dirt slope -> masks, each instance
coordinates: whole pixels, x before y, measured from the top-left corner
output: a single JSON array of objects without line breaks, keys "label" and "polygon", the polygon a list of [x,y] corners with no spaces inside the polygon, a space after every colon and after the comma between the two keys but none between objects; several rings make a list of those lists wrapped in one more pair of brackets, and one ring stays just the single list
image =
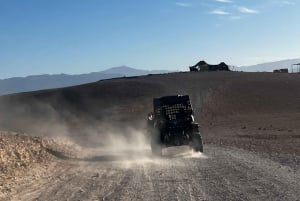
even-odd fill
[{"label": "dirt slope", "polygon": [[214,121],[218,117],[225,118],[237,115],[262,114],[270,113],[274,114],[289,113],[300,113],[300,92],[299,87],[300,83],[299,74],[248,73],[226,72],[220,72],[212,73],[208,72],[206,73],[177,73],[126,78],[107,80],[80,86],[5,96],[0,97],[0,128],[8,130],[24,130],[33,133],[50,133],[53,129],[53,125],[62,126],[66,129],[71,129],[74,134],[74,128],[77,124],[87,127],[94,127],[104,122],[113,123],[114,128],[118,127],[123,129],[124,125],[134,127],[139,127],[144,126],[145,118],[148,112],[152,110],[152,97],[174,94],[188,94],[191,96],[197,119],[205,124],[210,121]]},{"label": "dirt slope", "polygon": [[[61,139],[57,140],[52,139],[43,137],[33,137],[25,134],[21,134],[9,132],[0,131],[0,200],[3,195],[13,192],[15,184],[22,180],[23,177],[31,173],[35,172],[35,175],[32,175],[33,178],[38,178],[42,173],[46,171],[51,163],[57,159],[54,153],[63,152],[67,156],[73,155],[75,147],[65,143],[66,141]],[[32,169],[36,169],[39,171],[32,171]]]},{"label": "dirt slope", "polygon": [[[109,134],[122,135],[129,135],[133,129],[143,129],[145,125],[145,120],[148,112],[152,110],[152,98],[160,96],[174,94],[190,94],[192,101],[196,118],[202,128],[204,139],[210,138],[211,134],[207,134],[211,128],[222,129],[234,129],[235,136],[239,135],[240,129],[244,127],[245,134],[249,136],[262,135],[269,136],[286,135],[298,143],[300,119],[300,74],[250,73],[226,72],[206,72],[204,73],[176,73],[106,80],[79,86],[6,96],[0,96],[0,126],[1,130],[23,131],[37,135],[56,136],[66,136],[71,138],[82,145],[105,144],[104,138]],[[217,138],[224,138],[226,134],[219,132],[213,132]],[[248,139],[244,136],[243,140]]]},{"label": "dirt slope", "polygon": [[[130,136],[133,130],[141,131],[145,126],[145,120],[148,112],[152,110],[152,98],[165,95],[176,94],[190,94],[195,112],[196,119],[200,124],[204,139],[208,143],[217,143],[240,147],[250,150],[261,150],[283,161],[288,160],[293,164],[299,164],[296,159],[289,160],[290,156],[300,156],[299,144],[300,136],[300,74],[249,73],[229,72],[205,72],[203,73],[175,73],[106,80],[79,86],[4,96],[0,96],[0,126],[1,130],[24,131],[35,135],[56,136],[65,136],[82,145],[91,146],[106,145],[108,135],[118,139],[120,135]],[[283,153],[288,156],[276,156]]]}]

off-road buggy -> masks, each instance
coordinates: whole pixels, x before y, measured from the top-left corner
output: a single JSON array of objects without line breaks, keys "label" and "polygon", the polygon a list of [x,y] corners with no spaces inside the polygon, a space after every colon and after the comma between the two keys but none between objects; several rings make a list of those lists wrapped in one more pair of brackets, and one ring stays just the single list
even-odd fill
[{"label": "off-road buggy", "polygon": [[148,131],[151,135],[151,147],[153,155],[162,155],[162,148],[166,147],[175,146],[188,145],[194,150],[198,152],[203,152],[203,145],[201,136],[199,130],[199,125],[194,122],[193,109],[188,95],[177,95],[173,96],[167,96],[159,98],[154,98],[153,103],[154,110],[152,114],[151,112],[148,117]]}]

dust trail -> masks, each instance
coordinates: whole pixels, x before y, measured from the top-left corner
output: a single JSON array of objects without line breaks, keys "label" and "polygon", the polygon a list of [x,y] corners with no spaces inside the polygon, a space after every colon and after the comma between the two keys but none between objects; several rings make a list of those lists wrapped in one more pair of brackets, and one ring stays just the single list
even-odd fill
[{"label": "dust trail", "polygon": [[151,150],[149,137],[146,136],[143,130],[129,129],[131,131],[126,133],[126,137],[117,132],[110,132],[105,135],[101,139],[104,145],[100,147],[96,148],[82,148],[80,155],[80,162],[99,162],[104,163],[111,162],[116,163],[120,165],[125,168],[130,168],[142,165],[152,164],[157,165],[167,165],[171,160],[177,161],[177,159],[205,159],[208,157],[204,154],[192,151],[188,146],[183,146],[164,148],[163,150],[163,154],[161,157],[153,156]]},{"label": "dust trail", "polygon": [[164,156],[170,158],[191,158],[206,159],[209,157],[203,153],[199,152],[196,152],[191,149],[187,146],[180,146],[178,147],[171,147],[164,150],[163,151]]}]

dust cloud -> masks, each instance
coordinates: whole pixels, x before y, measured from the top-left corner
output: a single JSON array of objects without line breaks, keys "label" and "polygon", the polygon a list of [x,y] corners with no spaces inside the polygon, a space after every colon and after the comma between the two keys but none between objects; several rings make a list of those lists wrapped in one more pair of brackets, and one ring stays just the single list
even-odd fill
[{"label": "dust cloud", "polygon": [[[195,153],[189,149],[182,149],[178,147],[173,147],[164,149],[162,158],[153,157],[151,152],[150,143],[150,137],[146,130],[146,116],[144,123],[128,125],[124,125],[124,123],[119,121],[112,121],[110,115],[106,118],[98,119],[89,118],[80,115],[75,111],[60,111],[49,104],[37,101],[29,105],[18,105],[18,108],[14,107],[14,113],[9,113],[10,107],[0,106],[0,128],[11,129],[18,132],[19,131],[32,135],[42,136],[47,138],[51,138],[58,144],[69,147],[77,154],[71,159],[82,162],[122,162],[125,167],[129,167],[133,164],[156,163],[161,163],[164,158],[206,158],[202,153]],[[3,116],[2,114],[10,114],[10,116]],[[110,113],[118,113],[117,110]]]},{"label": "dust cloud", "polygon": [[148,164],[156,165],[165,166],[170,166],[170,160],[177,161],[176,165],[180,165],[179,161],[184,158],[185,159],[207,159],[207,156],[205,154],[193,151],[187,146],[186,146],[164,148],[162,157],[153,156],[151,150],[150,145],[150,141],[149,137],[145,135],[143,131],[132,129],[130,129],[131,133],[127,133],[126,137],[116,133],[108,133],[106,138],[103,138],[105,145],[97,148],[83,148],[80,157],[80,161],[87,162],[115,162],[122,165],[125,168],[130,168],[137,165],[150,165]]}]

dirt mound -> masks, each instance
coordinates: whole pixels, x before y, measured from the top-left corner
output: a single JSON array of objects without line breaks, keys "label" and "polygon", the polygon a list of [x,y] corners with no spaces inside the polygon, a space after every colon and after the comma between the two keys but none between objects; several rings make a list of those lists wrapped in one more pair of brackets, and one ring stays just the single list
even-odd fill
[{"label": "dirt mound", "polygon": [[61,140],[58,144],[54,139],[47,138],[28,136],[30,135],[7,132],[0,131],[0,192],[10,191],[10,186],[14,183],[17,178],[21,178],[29,172],[30,170],[36,166],[40,166],[44,165],[45,169],[49,165],[51,161],[55,161],[60,156],[54,153],[63,153],[64,156],[70,156],[75,152]]}]

